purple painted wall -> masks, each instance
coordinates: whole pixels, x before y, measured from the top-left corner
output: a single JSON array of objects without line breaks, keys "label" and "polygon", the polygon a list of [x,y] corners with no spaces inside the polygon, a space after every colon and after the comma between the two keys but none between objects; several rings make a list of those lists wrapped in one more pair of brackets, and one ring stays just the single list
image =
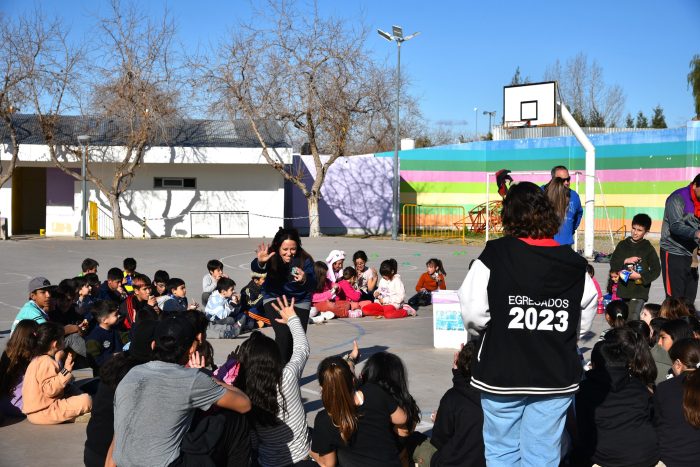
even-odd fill
[{"label": "purple painted wall", "polygon": [[59,168],[46,168],[46,202],[47,206],[74,206],[74,187],[75,179],[64,173]]},{"label": "purple painted wall", "polygon": [[[373,156],[340,157],[330,166],[321,190],[321,198],[319,204],[320,227],[323,234],[363,234],[368,235],[385,234],[391,231],[392,163],[391,158],[377,158]],[[308,209],[306,199],[298,188],[290,184],[286,184],[286,198],[291,200],[291,209],[288,213],[288,217],[301,217],[308,216]],[[312,156],[294,156],[294,164],[305,172],[305,181],[309,187],[316,173]],[[303,235],[308,233],[308,219],[294,219],[287,224],[298,229]]]}]

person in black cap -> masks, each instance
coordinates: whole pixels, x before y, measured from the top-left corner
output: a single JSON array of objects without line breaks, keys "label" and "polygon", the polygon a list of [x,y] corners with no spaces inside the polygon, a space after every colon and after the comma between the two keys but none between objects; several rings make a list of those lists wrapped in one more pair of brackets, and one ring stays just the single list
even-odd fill
[{"label": "person in black cap", "polygon": [[[250,441],[247,421],[243,414],[251,410],[251,401],[241,390],[216,380],[198,368],[184,366],[189,362],[192,367],[196,362],[197,339],[195,329],[185,317],[173,316],[160,321],[156,326],[153,347],[153,361],[132,368],[117,386],[114,401],[114,439],[107,457],[121,467],[140,465],[248,465],[250,456]],[[196,409],[209,410],[213,405],[225,409],[195,420]]]},{"label": "person in black cap", "polygon": [[11,330],[13,332],[16,326],[21,320],[28,319],[32,320],[40,324],[47,322],[49,320],[48,313],[51,295],[50,290],[52,286],[49,280],[40,276],[30,280],[28,287],[29,300],[25,303],[19,311],[12,325]]},{"label": "person in black cap", "polygon": [[93,408],[92,415],[86,430],[87,437],[84,452],[84,462],[86,467],[101,467],[105,465],[105,459],[114,435],[114,408],[113,404],[114,396],[117,386],[122,379],[133,367],[151,361],[153,357],[152,345],[157,321],[141,321],[133,328],[129,350],[125,352],[116,354],[101,367],[100,374],[100,383],[96,394],[93,399]]}]

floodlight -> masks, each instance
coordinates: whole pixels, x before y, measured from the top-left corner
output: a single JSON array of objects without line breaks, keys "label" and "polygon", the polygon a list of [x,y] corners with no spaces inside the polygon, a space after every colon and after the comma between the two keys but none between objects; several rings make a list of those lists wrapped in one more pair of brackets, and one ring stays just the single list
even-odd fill
[{"label": "floodlight", "polygon": [[414,32],[414,33],[410,35],[405,37],[404,40],[405,41],[407,41],[419,35],[421,33],[419,32]]},{"label": "floodlight", "polygon": [[392,25],[393,36],[398,39],[403,39],[403,32],[402,27],[395,25],[393,27]]},{"label": "floodlight", "polygon": [[393,37],[388,33],[380,29],[377,30],[378,34],[387,40],[389,41],[393,41]]},{"label": "floodlight", "polygon": [[90,138],[90,136],[88,135],[79,135],[77,138],[78,141],[81,145],[86,144],[89,142]]}]

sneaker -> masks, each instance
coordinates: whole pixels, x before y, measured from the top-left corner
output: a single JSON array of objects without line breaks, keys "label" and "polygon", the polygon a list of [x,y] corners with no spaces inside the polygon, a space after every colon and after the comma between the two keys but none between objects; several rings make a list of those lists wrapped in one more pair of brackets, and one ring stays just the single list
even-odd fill
[{"label": "sneaker", "polygon": [[75,418],[74,421],[76,423],[88,423],[91,418],[91,413],[89,412]]},{"label": "sneaker", "polygon": [[321,324],[325,322],[324,316],[318,315],[309,319],[314,324]]},{"label": "sneaker", "polygon": [[335,314],[334,313],[329,311],[327,311],[319,313],[319,316],[323,317],[323,319],[328,320],[334,319],[335,318]]}]

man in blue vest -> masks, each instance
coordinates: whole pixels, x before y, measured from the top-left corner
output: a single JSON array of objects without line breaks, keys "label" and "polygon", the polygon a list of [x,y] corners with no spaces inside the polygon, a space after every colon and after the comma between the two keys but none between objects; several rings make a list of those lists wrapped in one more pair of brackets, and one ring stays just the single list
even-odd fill
[{"label": "man in blue vest", "polygon": [[[573,245],[575,233],[580,224],[583,215],[583,211],[579,195],[572,189],[570,189],[570,184],[571,178],[568,169],[564,166],[556,166],[551,169],[551,179],[558,178],[563,179],[563,184],[569,191],[569,203],[564,220],[563,220],[558,232],[553,239],[561,245]],[[542,188],[546,190],[546,185]]]},{"label": "man in blue vest", "polygon": [[698,174],[690,184],[673,192],[666,200],[661,233],[660,246],[660,254],[663,282],[666,296],[683,299],[689,304],[693,304],[697,295],[698,279],[697,269],[691,267],[693,256],[700,240],[700,174]]}]

